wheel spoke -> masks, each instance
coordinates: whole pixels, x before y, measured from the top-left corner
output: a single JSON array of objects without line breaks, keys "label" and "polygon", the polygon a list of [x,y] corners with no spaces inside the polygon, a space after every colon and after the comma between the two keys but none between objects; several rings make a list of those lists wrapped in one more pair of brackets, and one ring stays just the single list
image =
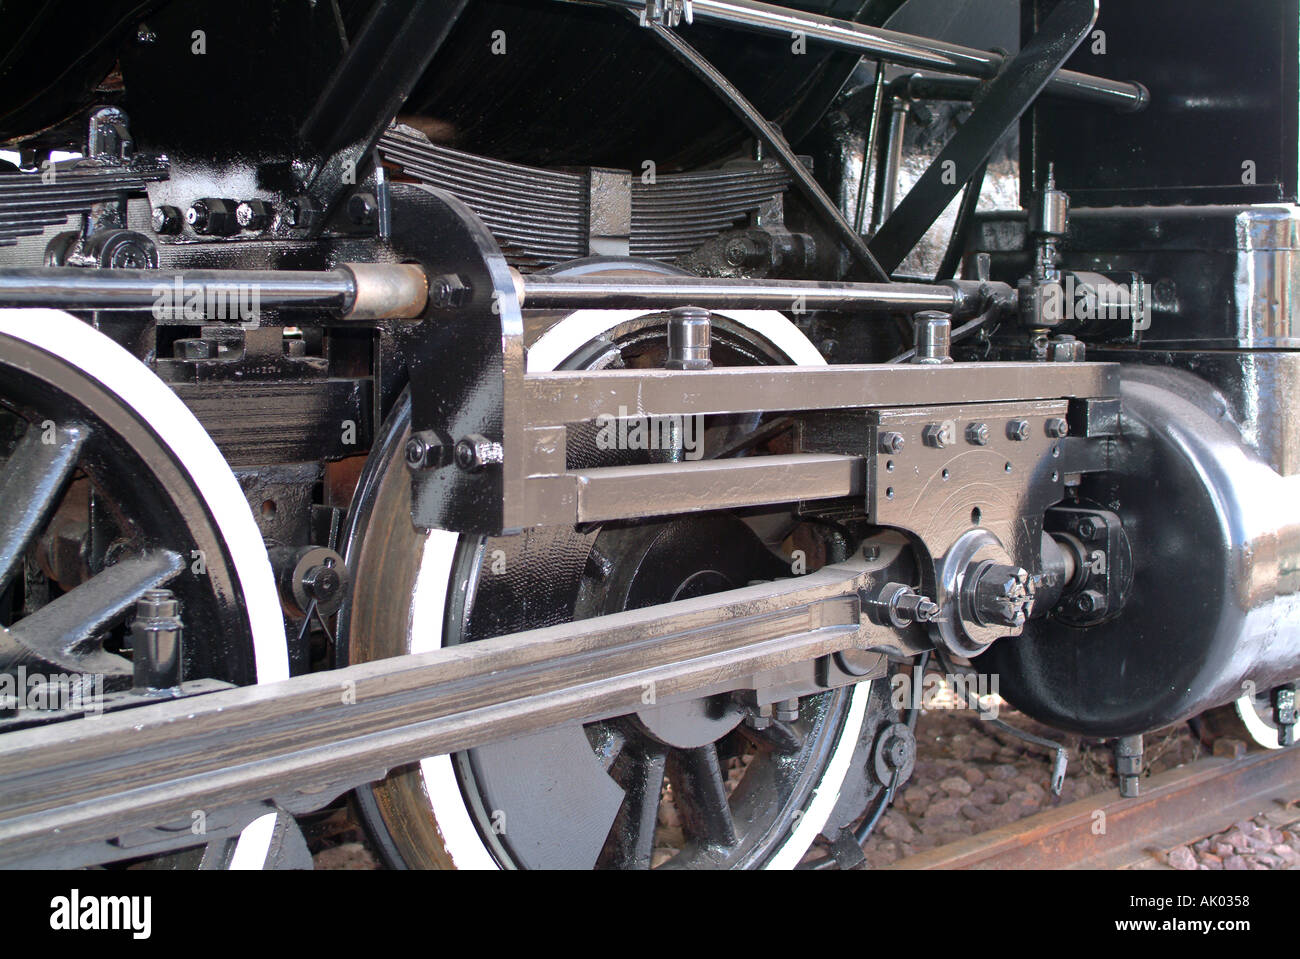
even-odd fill
[{"label": "wheel spoke", "polygon": [[711,744],[694,749],[674,751],[669,762],[669,777],[673,787],[673,798],[681,817],[686,832],[699,842],[727,846],[735,845],[738,840],[726,790],[726,777],[721,767],[716,746]]},{"label": "wheel spoke", "polygon": [[5,590],[16,571],[21,568],[23,557],[33,540],[43,527],[60,498],[75,468],[88,430],[79,426],[56,429],[48,442],[46,430],[31,424],[5,464],[0,477],[0,502],[3,508],[3,521],[0,525],[0,593]]},{"label": "wheel spoke", "polygon": [[658,812],[666,767],[667,751],[658,745],[633,740],[621,752],[611,768],[611,775],[625,791],[625,798],[613,825],[599,863],[602,868],[647,869],[651,866]]},{"label": "wheel spoke", "polygon": [[[175,552],[155,550],[109,567],[11,627],[9,639],[26,653],[19,658],[36,658],[64,666],[84,666],[95,651],[79,648],[132,607],[145,591],[164,585],[175,577],[183,567],[183,559]],[[8,649],[3,654],[13,655],[13,649]],[[0,665],[14,665],[10,661]]]}]

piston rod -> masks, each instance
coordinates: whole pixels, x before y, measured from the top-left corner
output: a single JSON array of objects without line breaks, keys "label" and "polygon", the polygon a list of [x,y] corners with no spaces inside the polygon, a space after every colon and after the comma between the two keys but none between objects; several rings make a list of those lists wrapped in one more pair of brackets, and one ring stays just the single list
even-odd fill
[{"label": "piston rod", "polygon": [[[194,302],[204,309],[214,304],[246,302],[250,291],[255,292],[258,309],[303,309],[335,311],[345,319],[414,318],[423,314],[428,298],[428,281],[420,267],[394,264],[353,264],[329,271],[172,270],[88,269],[72,267],[0,268],[0,307],[82,310],[149,310],[182,313]],[[923,311],[940,310],[962,316],[986,307],[989,297],[1011,304],[1015,292],[1006,284],[975,281],[952,281],[943,284],[861,283],[783,280],[766,281],[667,276],[611,279],[514,274],[521,304],[531,308],[640,308],[659,310],[689,305],[708,309],[853,310]]]},{"label": "piston rod", "polygon": [[37,307],[76,310],[146,310],[182,314],[194,306],[206,313],[210,306],[255,302],[257,309],[331,310],[350,320],[420,317],[428,300],[428,279],[419,267],[403,264],[353,264],[327,271],[128,269],[89,269],[69,267],[0,268],[0,307]]},{"label": "piston rod", "polygon": [[806,310],[881,310],[911,312],[934,309],[964,315],[975,312],[987,295],[1010,302],[1015,293],[1006,284],[959,281],[946,285],[827,282],[814,281],[722,279],[671,276],[605,279],[597,277],[571,277],[533,274],[517,277],[516,287],[521,293],[521,305],[530,308],[630,308],[667,309],[680,306],[695,306],[710,309],[751,309],[766,308],[799,312]]},{"label": "piston rod", "polygon": [[[750,0],[691,0],[693,22],[723,23],[747,31],[788,37],[799,33],[812,40],[888,63],[988,79],[997,74],[1005,58],[998,54],[849,21]],[[1144,109],[1151,95],[1142,84],[1112,80],[1062,69],[1046,88],[1051,94],[1115,107],[1128,113]],[[601,0],[603,4],[634,10],[645,10],[644,0]]]}]

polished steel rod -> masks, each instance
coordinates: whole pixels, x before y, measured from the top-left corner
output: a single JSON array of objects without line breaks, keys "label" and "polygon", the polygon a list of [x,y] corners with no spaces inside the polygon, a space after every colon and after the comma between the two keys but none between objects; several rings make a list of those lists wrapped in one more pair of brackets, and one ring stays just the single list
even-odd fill
[{"label": "polished steel rod", "polygon": [[332,311],[346,320],[413,319],[423,315],[428,299],[428,280],[421,267],[405,264],[345,264],[331,271],[132,269],[94,269],[70,267],[0,268],[0,307],[93,310],[152,311],[157,318],[253,319],[263,309],[295,309]]},{"label": "polished steel rod", "polygon": [[689,305],[712,309],[750,309],[765,308],[797,312],[816,310],[954,310],[961,296],[952,286],[895,283],[885,284],[780,280],[712,279],[689,276],[639,277],[635,279],[550,276],[534,274],[520,277],[523,305],[528,308],[596,308],[663,309]]},{"label": "polished steel rod", "polygon": [[255,289],[261,308],[347,309],[356,295],[356,282],[348,270],[317,271],[179,270],[90,269],[77,267],[38,267],[34,268],[0,268],[0,307],[37,307],[97,310],[148,310],[163,303],[172,308],[197,295],[205,301],[209,295],[233,298]]}]

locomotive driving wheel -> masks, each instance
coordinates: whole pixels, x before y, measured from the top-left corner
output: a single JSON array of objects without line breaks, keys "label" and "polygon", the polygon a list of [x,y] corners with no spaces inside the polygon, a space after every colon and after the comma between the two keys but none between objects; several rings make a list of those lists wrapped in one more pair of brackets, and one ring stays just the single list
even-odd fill
[{"label": "locomotive driving wheel", "polygon": [[[792,868],[832,816],[869,711],[870,682],[804,698],[797,710],[756,721],[730,693],[666,706],[648,705],[634,715],[558,728],[419,762],[356,794],[358,809],[377,848],[390,866],[419,868]],[[409,477],[403,457],[411,407],[405,398],[391,416],[364,476],[350,518],[347,558],[356,588],[340,619],[340,643],[347,663],[397,655],[740,587],[792,573],[772,547],[772,532],[791,517],[707,513],[595,528],[535,529],[504,538],[415,530],[410,522]],[[530,317],[529,371],[662,366],[667,348],[663,318],[626,311],[581,311],[566,316]],[[780,313],[754,311],[714,317],[712,354],[715,365],[825,362],[808,341]],[[707,424],[705,447],[715,451],[754,430],[757,417],[717,417]],[[607,451],[571,431],[569,452],[587,466],[632,462],[631,453]]]},{"label": "locomotive driving wheel", "polygon": [[[150,590],[166,589],[178,602],[184,633],[181,680],[215,679],[238,685],[287,679],[288,667],[283,621],[263,541],[236,479],[201,425],[167,386],[121,346],[72,315],[50,310],[0,310],[0,672],[30,683],[34,676],[83,678],[95,695],[125,692],[133,687],[133,661],[127,626],[137,604]],[[263,868],[271,854],[273,814],[249,827],[237,842],[214,844],[211,852],[250,868]],[[0,730],[50,719],[22,701],[0,715]],[[93,711],[97,704],[83,695],[81,703]],[[40,709],[67,704],[45,701]]]},{"label": "locomotive driving wheel", "polygon": [[1264,749],[1273,750],[1284,748],[1276,718],[1275,697],[1282,691],[1289,690],[1294,703],[1294,690],[1300,682],[1294,681],[1279,689],[1267,687],[1246,693],[1233,702],[1210,710],[1198,717],[1202,727],[1211,738],[1226,737],[1236,738]]}]

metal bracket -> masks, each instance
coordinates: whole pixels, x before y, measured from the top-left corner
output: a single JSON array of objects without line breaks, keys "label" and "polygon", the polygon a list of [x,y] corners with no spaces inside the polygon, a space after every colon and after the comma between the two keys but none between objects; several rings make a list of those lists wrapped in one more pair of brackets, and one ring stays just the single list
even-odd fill
[{"label": "metal bracket", "polygon": [[[431,296],[422,324],[395,333],[408,348],[413,430],[432,451],[411,470],[413,521],[419,526],[485,534],[523,527],[524,429],[522,410],[524,360],[522,316],[512,275],[492,235],[467,206],[448,193],[421,185],[396,183],[391,187],[393,246],[398,256],[419,262],[431,278],[431,291],[448,290],[458,295]],[[464,449],[499,449],[500,455],[477,458],[455,455],[458,445]]]},{"label": "metal bracket", "polygon": [[641,26],[649,27],[652,23],[675,29],[684,20],[688,25],[693,23],[692,0],[644,0],[644,7],[639,16]]}]

